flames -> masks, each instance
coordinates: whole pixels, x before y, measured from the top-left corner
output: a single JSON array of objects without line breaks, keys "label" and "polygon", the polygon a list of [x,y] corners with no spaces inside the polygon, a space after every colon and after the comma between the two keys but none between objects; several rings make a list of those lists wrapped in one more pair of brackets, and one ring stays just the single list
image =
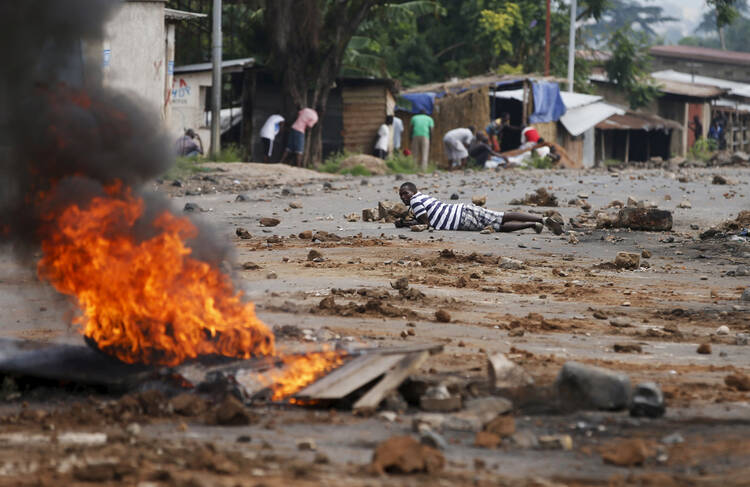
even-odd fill
[{"label": "flames", "polygon": [[124,362],[173,366],[198,356],[215,355],[245,359],[255,356],[280,356],[286,367],[272,378],[273,399],[286,398],[342,362],[339,352],[327,351],[292,357],[281,356],[276,349],[272,332],[255,314],[253,304],[243,300],[241,292],[235,290],[228,276],[216,266],[195,258],[186,242],[197,235],[197,228],[186,218],[164,211],[149,222],[144,215],[145,202],[120,184],[113,184],[85,205],[73,204],[49,214],[41,230],[43,255],[38,264],[38,273],[60,292],[73,297],[82,312],[74,321],[88,340],[92,340],[100,350]]}]

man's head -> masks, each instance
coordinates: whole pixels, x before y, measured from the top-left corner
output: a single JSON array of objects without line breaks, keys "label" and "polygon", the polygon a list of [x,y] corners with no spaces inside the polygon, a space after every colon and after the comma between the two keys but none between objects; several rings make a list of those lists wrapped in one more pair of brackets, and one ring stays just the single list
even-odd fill
[{"label": "man's head", "polygon": [[196,134],[193,129],[189,128],[185,131],[185,135],[186,135],[191,138],[195,138]]},{"label": "man's head", "polygon": [[422,109],[419,112],[420,115],[427,115],[427,114],[426,110]]},{"label": "man's head", "polygon": [[507,112],[503,112],[500,117],[505,124],[506,122],[506,124],[510,122],[510,114]]},{"label": "man's head", "polygon": [[488,138],[487,134],[481,131],[478,131],[476,134],[477,139],[481,142],[487,143],[488,142]]},{"label": "man's head", "polygon": [[410,199],[418,192],[417,187],[413,183],[409,182],[404,182],[400,187],[399,191],[399,195],[403,203],[408,206],[410,203]]},{"label": "man's head", "polygon": [[475,134],[476,132],[476,130],[474,126],[467,126],[468,130],[470,130],[472,134]]},{"label": "man's head", "polygon": [[392,115],[388,115],[386,118],[385,123],[387,125],[392,125],[393,123],[393,117]]},{"label": "man's head", "polygon": [[695,115],[693,119],[695,123],[699,123],[700,121],[699,116],[697,115]]}]

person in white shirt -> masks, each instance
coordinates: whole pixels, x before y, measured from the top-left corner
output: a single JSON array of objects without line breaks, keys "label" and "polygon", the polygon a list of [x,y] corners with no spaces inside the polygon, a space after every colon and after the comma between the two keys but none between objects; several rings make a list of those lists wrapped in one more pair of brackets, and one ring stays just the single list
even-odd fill
[{"label": "person in white shirt", "polygon": [[378,129],[376,142],[374,148],[374,156],[382,159],[386,159],[388,153],[388,149],[390,136],[390,127],[393,123],[393,116],[387,116],[385,121]]},{"label": "person in white shirt", "polygon": [[272,155],[274,141],[276,137],[285,123],[284,117],[278,114],[270,115],[260,130],[260,135],[263,146],[264,163],[269,163]]},{"label": "person in white shirt", "polygon": [[397,117],[393,117],[393,123],[392,127],[393,133],[393,144],[394,152],[401,150],[401,138],[404,128],[403,121]]},{"label": "person in white shirt", "polygon": [[452,168],[465,167],[467,159],[469,156],[468,149],[474,139],[474,127],[471,126],[467,128],[458,128],[448,131],[444,136],[443,140],[445,153],[449,160]]}]

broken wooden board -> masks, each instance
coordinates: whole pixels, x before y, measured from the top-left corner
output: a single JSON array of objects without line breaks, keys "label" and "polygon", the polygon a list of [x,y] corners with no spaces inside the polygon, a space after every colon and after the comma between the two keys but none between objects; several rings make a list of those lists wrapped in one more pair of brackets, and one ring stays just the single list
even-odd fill
[{"label": "broken wooden board", "polygon": [[346,363],[294,395],[296,399],[327,400],[340,399],[385,373],[398,363],[407,354],[389,354],[370,353],[361,355]]},{"label": "broken wooden board", "polygon": [[353,408],[355,412],[369,412],[374,411],[383,399],[400,385],[407,377],[418,369],[421,365],[430,355],[430,351],[424,350],[407,354],[376,384],[361,398],[354,404]]}]

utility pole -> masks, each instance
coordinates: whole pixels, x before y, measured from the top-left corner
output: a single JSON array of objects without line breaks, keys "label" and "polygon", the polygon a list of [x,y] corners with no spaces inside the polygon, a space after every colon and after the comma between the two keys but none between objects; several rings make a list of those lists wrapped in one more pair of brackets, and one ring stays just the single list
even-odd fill
[{"label": "utility pole", "polygon": [[574,75],[575,51],[575,36],[576,26],[577,4],[576,0],[571,0],[570,23],[569,51],[568,54],[568,91],[573,93]]},{"label": "utility pole", "polygon": [[213,12],[212,49],[212,60],[213,66],[211,112],[211,144],[210,148],[212,157],[217,158],[221,150],[220,144],[222,77],[222,0],[213,0]]},{"label": "utility pole", "polygon": [[551,36],[550,32],[551,18],[551,0],[546,0],[546,12],[545,35],[545,76],[550,76],[550,40]]}]

